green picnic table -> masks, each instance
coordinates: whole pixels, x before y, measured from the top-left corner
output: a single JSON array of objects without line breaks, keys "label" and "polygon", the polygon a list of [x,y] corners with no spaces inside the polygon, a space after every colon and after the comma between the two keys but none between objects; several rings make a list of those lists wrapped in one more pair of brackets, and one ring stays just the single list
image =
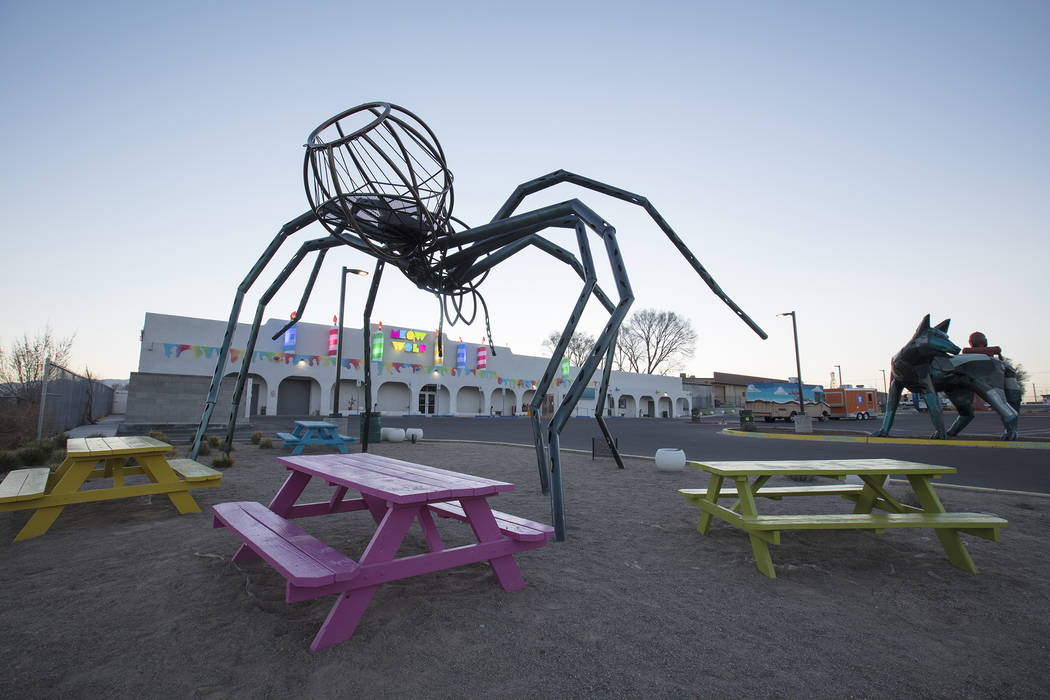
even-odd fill
[{"label": "green picnic table", "polygon": [[[1008,526],[1006,520],[990,514],[946,512],[929,480],[957,472],[954,468],[888,459],[861,459],[857,460],[800,460],[687,462],[711,475],[707,489],[681,489],[677,492],[702,511],[697,528],[701,534],[708,534],[712,519],[716,517],[748,533],[758,568],[765,576],[776,578],[768,545],[780,543],[780,530],[862,529],[880,533],[889,528],[932,528],[953,565],[972,573],[977,570],[960,537],[960,532],[995,541],[999,541],[999,529]],[[822,496],[837,495],[856,502],[851,513],[790,514],[759,514],[756,499],[761,497],[778,500],[791,496]],[[906,478],[922,507],[902,504],[885,489],[888,477]],[[766,486],[772,477],[835,477],[841,483]],[[717,501],[729,498],[735,499],[730,507],[721,506]],[[849,475],[859,477],[860,483],[844,482]],[[736,487],[723,487],[728,478]]]}]

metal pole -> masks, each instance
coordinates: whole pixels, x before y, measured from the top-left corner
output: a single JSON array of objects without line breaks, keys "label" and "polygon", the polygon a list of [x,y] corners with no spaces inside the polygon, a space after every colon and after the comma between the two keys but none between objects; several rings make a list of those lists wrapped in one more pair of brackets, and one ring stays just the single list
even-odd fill
[{"label": "metal pole", "polygon": [[840,365],[835,365],[838,371],[838,380],[839,388],[843,388],[844,384],[842,376],[841,367]]},{"label": "metal pole", "polygon": [[340,415],[340,391],[341,371],[343,328],[345,301],[346,277],[348,270],[344,265],[341,272],[341,284],[338,323],[337,339],[337,362],[336,369],[332,416],[336,416]]},{"label": "metal pole", "polygon": [[797,334],[796,315],[793,310],[790,314],[792,318],[794,343],[796,358],[796,366],[797,374],[796,378],[798,383],[799,392],[800,416],[806,415],[804,408],[803,385],[801,375],[799,351]]},{"label": "metal pole", "polygon": [[42,382],[42,387],[40,404],[38,417],[37,436],[38,440],[42,439],[46,402],[48,380],[50,372],[50,367],[51,363],[49,358],[45,358],[44,372]]},{"label": "metal pole", "polygon": [[[351,273],[360,276],[367,276],[368,272],[364,270],[348,268],[343,265],[341,273],[341,285],[338,320],[337,347],[337,359],[332,417],[340,415],[340,387],[341,375],[344,317],[346,281],[346,275]],[[366,347],[370,347],[369,329],[365,328],[362,333],[366,336]],[[366,361],[370,361],[370,355],[366,354]]]},{"label": "metal pole", "polygon": [[888,390],[886,380],[886,373],[885,369],[881,369],[882,374],[884,383],[884,393],[888,394]]}]

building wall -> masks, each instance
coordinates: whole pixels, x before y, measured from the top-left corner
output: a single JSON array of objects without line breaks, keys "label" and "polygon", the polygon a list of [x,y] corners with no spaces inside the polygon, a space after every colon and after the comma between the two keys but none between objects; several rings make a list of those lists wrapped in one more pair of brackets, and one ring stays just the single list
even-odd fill
[{"label": "building wall", "polygon": [[[437,414],[465,415],[521,413],[522,405],[531,399],[533,386],[541,377],[550,358],[516,355],[504,346],[488,351],[487,366],[478,367],[478,343],[465,343],[465,361],[457,367],[458,343],[445,336],[442,362],[435,357],[435,332],[376,324],[370,329],[369,354],[365,353],[365,341],[360,329],[343,329],[343,366],[340,371],[340,413],[349,414],[351,398],[354,413],[363,409],[364,358],[371,356],[371,338],[381,332],[382,359],[372,361],[373,409],[391,415],[418,414],[420,390],[428,384],[438,385]],[[199,422],[227,324],[221,321],[147,313],[142,334],[139,367],[129,387],[128,421]],[[320,324],[296,323],[296,345],[286,353],[282,338],[272,339],[285,322],[271,318],[260,328],[249,371],[266,391],[258,399],[259,412],[276,415],[281,382],[292,376],[311,380],[310,414],[327,416],[333,409],[336,358],[328,355],[330,327]],[[611,400],[609,414],[637,416],[644,396],[657,417],[664,411],[676,417],[688,416],[689,393],[683,390],[681,378],[612,371],[609,394]],[[211,422],[225,422],[231,405],[233,377],[243,368],[250,326],[237,324],[226,360],[222,390]],[[568,380],[558,373],[549,391],[557,407],[580,369],[571,366]],[[593,415],[600,374],[596,374],[577,407],[577,415]],[[239,414],[245,414],[246,391]]]}]

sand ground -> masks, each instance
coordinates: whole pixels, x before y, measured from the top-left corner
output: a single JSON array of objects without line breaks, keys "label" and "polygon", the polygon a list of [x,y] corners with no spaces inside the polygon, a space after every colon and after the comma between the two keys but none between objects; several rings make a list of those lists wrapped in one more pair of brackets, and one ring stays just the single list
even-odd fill
[{"label": "sand ground", "polygon": [[[625,470],[583,454],[564,453],[567,540],[516,556],[528,588],[511,594],[500,589],[487,564],[477,564],[382,585],[351,640],[314,654],[307,649],[331,606],[331,597],[287,606],[282,578],[261,561],[230,563],[237,541],[228,530],[211,528],[210,505],[233,500],[269,501],[287,474],[275,459],[285,452],[242,444],[218,488],[194,491],[204,513],[179,516],[165,497],[69,506],[44,537],[13,543],[29,513],[0,513],[1,698],[101,697],[510,697],[1047,697],[1050,498],[938,488],[948,510],[993,512],[1011,521],[998,543],[962,536],[981,573],[972,575],[951,566],[932,531],[844,532],[786,532],[773,553],[778,579],[759,575],[745,534],[717,521],[706,538],[694,531],[699,512],[675,492],[707,484],[703,472],[658,473],[652,461],[627,458]],[[377,453],[516,483],[516,490],[492,500],[499,510],[550,522],[549,500],[539,492],[534,454],[529,448],[427,441],[373,446]],[[314,536],[356,558],[372,534],[372,520],[362,512],[296,521]],[[439,528],[447,545],[470,541],[468,525],[439,519]],[[761,503],[769,513],[821,508],[816,498]],[[400,553],[425,552],[422,534],[415,525]],[[914,504],[907,483],[892,483],[893,495]],[[325,498],[328,490],[312,484],[308,493]],[[846,501],[823,504],[849,512]]]}]

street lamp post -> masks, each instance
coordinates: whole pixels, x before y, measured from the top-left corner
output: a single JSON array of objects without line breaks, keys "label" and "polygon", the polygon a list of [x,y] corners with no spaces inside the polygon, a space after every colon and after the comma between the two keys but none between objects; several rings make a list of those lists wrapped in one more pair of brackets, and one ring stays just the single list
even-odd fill
[{"label": "street lamp post", "polygon": [[[337,342],[337,360],[335,380],[335,386],[333,402],[333,411],[331,415],[336,416],[340,415],[340,390],[343,329],[346,283],[346,274],[354,274],[360,276],[366,276],[370,273],[364,270],[348,268],[344,266],[341,273],[341,284]],[[367,363],[368,358],[364,359]]]},{"label": "street lamp post", "polygon": [[799,397],[799,404],[800,412],[799,417],[804,420],[806,415],[804,407],[803,385],[801,375],[798,341],[797,333],[796,316],[795,311],[781,313],[776,315],[781,316],[791,316],[792,320],[797,375],[796,378],[798,383]]},{"label": "street lamp post", "polygon": [[838,380],[839,388],[843,388],[844,387],[844,383],[842,379],[841,365],[835,365],[838,371]]}]

